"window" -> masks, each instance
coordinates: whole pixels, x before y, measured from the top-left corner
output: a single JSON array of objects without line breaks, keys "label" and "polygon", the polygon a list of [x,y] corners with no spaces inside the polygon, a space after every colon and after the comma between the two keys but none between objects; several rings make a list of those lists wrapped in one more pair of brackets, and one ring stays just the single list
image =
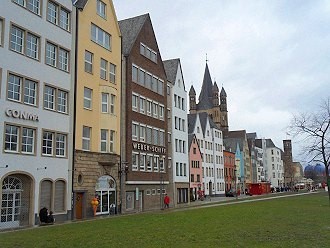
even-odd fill
[{"label": "window", "polygon": [[113,114],[115,113],[115,97],[116,99],[115,95],[111,94],[110,97],[110,113]]},{"label": "window", "polygon": [[65,199],[66,193],[65,195],[66,189],[66,185],[64,181],[63,180],[59,180],[55,182],[55,187],[54,204],[54,211],[57,212],[64,212],[65,210]]},{"label": "window", "polygon": [[34,154],[35,139],[35,135],[36,133],[35,129],[25,127],[21,127],[8,124],[6,124],[5,129],[5,146],[4,148],[5,152],[19,152],[25,154]]},{"label": "window", "polygon": [[49,42],[47,42],[46,45],[46,64],[57,68],[64,71],[68,72],[69,70],[69,61],[70,53],[69,51]]},{"label": "window", "polygon": [[153,114],[154,118],[158,118],[158,103],[155,103],[154,101],[153,106]]},{"label": "window", "polygon": [[110,64],[110,70],[109,74],[110,82],[115,84],[116,82],[116,65],[115,65],[111,63]]},{"label": "window", "polygon": [[140,161],[139,165],[140,171],[145,171],[146,165],[146,154],[140,154]]},{"label": "window", "polygon": [[82,149],[88,151],[90,150],[90,146],[91,134],[91,127],[83,126],[82,144]]},{"label": "window", "polygon": [[109,98],[109,94],[107,93],[102,93],[101,96],[102,94],[101,99],[101,112],[104,113],[108,113],[109,111],[108,104]]},{"label": "window", "polygon": [[105,60],[101,58],[100,63],[100,78],[106,80],[107,78],[107,66],[108,62]]},{"label": "window", "polygon": [[110,42],[111,37],[110,34],[109,34],[100,28],[93,24],[91,26],[91,40],[95,42],[101,46],[109,50],[111,49],[111,46]]},{"label": "window", "polygon": [[10,49],[14,51],[25,55],[28,57],[38,60],[39,56],[40,38],[37,36],[28,31],[26,31],[13,25],[11,26],[10,43]]},{"label": "window", "polygon": [[145,142],[146,140],[146,126],[144,126],[140,125],[140,142]]},{"label": "window", "polygon": [[164,106],[160,105],[159,106],[159,117],[162,121],[164,118]]},{"label": "window", "polygon": [[148,154],[147,157],[147,170],[148,172],[152,172],[153,160],[153,156],[150,154]]},{"label": "window", "polygon": [[58,133],[57,135],[56,133],[56,156],[59,157],[66,157],[66,137],[68,137],[64,134],[62,134]]},{"label": "window", "polygon": [[164,91],[163,93],[164,83],[164,82],[160,80],[158,80],[158,93],[161,95],[163,95]]},{"label": "window", "polygon": [[143,113],[144,115],[145,111],[145,105],[146,101],[145,98],[140,97],[140,113]]},{"label": "window", "polygon": [[164,130],[160,130],[159,133],[159,145],[161,146],[165,146],[165,134]]},{"label": "window", "polygon": [[114,148],[115,138],[115,132],[114,130],[110,130],[110,147],[109,151],[112,152],[116,151],[115,150]]},{"label": "window", "polygon": [[157,92],[157,90],[158,84],[157,86],[158,82],[158,81],[156,77],[153,77],[152,80],[152,85],[151,90],[154,90],[152,91]]},{"label": "window", "polygon": [[106,4],[103,2],[99,0],[97,0],[97,14],[103,18],[106,18]]},{"label": "window", "polygon": [[196,148],[193,148],[193,154],[196,154]]},{"label": "window", "polygon": [[139,128],[139,124],[135,123],[132,123],[132,140],[136,140],[136,141],[138,140]]},{"label": "window", "polygon": [[147,126],[146,131],[146,143],[151,144],[152,144],[152,127]]},{"label": "window", "polygon": [[84,108],[87,109],[92,109],[92,89],[91,89],[84,87]]},{"label": "window", "polygon": [[51,1],[48,2],[47,11],[47,21],[48,21],[54,24],[67,31],[70,31],[70,11],[69,11],[63,7]]},{"label": "window", "polygon": [[152,101],[151,100],[147,100],[147,115],[150,116],[151,116],[152,112]]},{"label": "window", "polygon": [[9,101],[10,100],[24,103],[24,104],[36,106],[37,104],[37,93],[38,83],[29,79],[22,77],[20,77],[10,73],[8,79],[7,97]]},{"label": "window", "polygon": [[58,63],[59,65],[59,69],[65,71],[69,71],[69,52],[67,50],[60,48],[59,49],[59,59]]},{"label": "window", "polygon": [[140,54],[146,57],[156,63],[157,63],[157,53],[153,50],[145,45],[146,44],[140,43]]},{"label": "window", "polygon": [[151,87],[152,75],[148,73],[146,73],[145,76],[145,84],[147,88],[151,89]]},{"label": "window", "polygon": [[104,129],[101,129],[100,147],[101,152],[107,152],[108,142],[108,130]]},{"label": "window", "polygon": [[159,144],[158,137],[158,129],[155,129],[154,127],[153,132],[153,143],[154,145],[158,145]]},{"label": "window", "polygon": [[40,0],[13,0],[13,2],[17,3],[19,5],[38,15],[40,14]]},{"label": "window", "polygon": [[[44,129],[43,133],[42,150],[42,155],[51,156],[62,157],[66,157],[66,152],[67,136],[66,134],[58,133],[51,131],[45,131]],[[54,152],[55,149],[55,154]]]},{"label": "window", "polygon": [[165,172],[165,157],[161,157],[159,160],[159,166],[160,172]]},{"label": "window", "polygon": [[56,63],[57,57],[56,59],[57,53],[57,47],[54,45],[50,43],[47,43],[46,46],[46,64],[50,65],[54,67],[56,67]]},{"label": "window", "polygon": [[139,68],[138,83],[143,86],[145,85],[145,73],[146,75],[145,71],[144,71],[140,69]]},{"label": "window", "polygon": [[193,182],[194,182],[194,174],[191,174],[191,178],[190,181]]},{"label": "window", "polygon": [[137,171],[138,169],[139,154],[137,153],[133,153],[132,156],[132,171]]},{"label": "window", "polygon": [[154,172],[158,172],[159,168],[159,157],[158,156],[154,156],[154,161],[153,165],[154,167],[153,168]]},{"label": "window", "polygon": [[[85,72],[92,73],[93,71],[93,53],[89,52],[90,51],[85,51]],[[101,70],[102,68],[102,60],[101,62]]]},{"label": "window", "polygon": [[132,94],[132,109],[133,111],[137,111],[138,107],[138,99],[139,99],[138,95]]},{"label": "window", "polygon": [[138,67],[134,65],[132,67],[132,81],[137,82],[138,82]]},{"label": "window", "polygon": [[44,89],[44,108],[49,110],[53,110],[62,113],[68,113],[68,92],[56,88],[45,84]]}]

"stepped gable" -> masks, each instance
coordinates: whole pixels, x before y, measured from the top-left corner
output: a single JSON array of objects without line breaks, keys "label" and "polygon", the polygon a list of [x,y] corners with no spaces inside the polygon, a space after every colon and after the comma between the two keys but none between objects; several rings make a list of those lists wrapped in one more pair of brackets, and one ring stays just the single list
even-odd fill
[{"label": "stepped gable", "polygon": [[189,96],[193,95],[194,97],[196,94],[196,92],[193,86],[194,85],[192,85],[189,91]]},{"label": "stepped gable", "polygon": [[142,15],[122,20],[118,22],[122,36],[122,51],[123,55],[129,55],[132,48],[135,42],[137,37],[141,30],[147,18],[150,18],[149,14],[145,14],[143,15]]}]

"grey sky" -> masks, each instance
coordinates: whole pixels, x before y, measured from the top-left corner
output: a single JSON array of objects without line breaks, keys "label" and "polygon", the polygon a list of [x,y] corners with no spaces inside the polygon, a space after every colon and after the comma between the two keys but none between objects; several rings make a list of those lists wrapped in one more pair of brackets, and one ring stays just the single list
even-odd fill
[{"label": "grey sky", "polygon": [[[259,137],[271,138],[278,147],[282,149],[282,140],[290,137],[286,135],[286,127],[290,121],[292,113],[310,110],[318,105],[320,98],[329,97],[330,75],[330,1],[307,0],[303,1],[297,0],[284,1],[276,0],[245,0],[237,1],[205,0],[201,1],[185,0],[141,0],[137,1],[121,0],[114,0],[118,20],[146,13],[150,13],[151,18],[161,54],[162,59],[180,58],[187,92],[193,83],[198,96],[200,91],[205,65],[205,54],[208,53],[208,63],[212,79],[215,79],[219,87],[223,85],[227,93],[230,130],[245,129],[249,132],[257,132]],[[294,149],[294,159],[300,160],[298,148],[299,144],[293,143]]]}]

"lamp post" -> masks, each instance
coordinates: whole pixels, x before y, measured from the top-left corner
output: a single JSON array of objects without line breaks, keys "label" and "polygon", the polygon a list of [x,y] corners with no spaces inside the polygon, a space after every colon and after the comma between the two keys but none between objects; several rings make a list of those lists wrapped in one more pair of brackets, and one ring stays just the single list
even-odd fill
[{"label": "lamp post", "polygon": [[237,177],[236,173],[237,171],[235,167],[234,171],[234,175],[235,185],[235,189],[236,201],[238,199],[237,188]]},{"label": "lamp post", "polygon": [[120,166],[118,173],[119,173],[120,181],[120,213],[122,213],[123,209],[124,189],[124,185],[126,180],[125,174],[126,176],[129,170],[128,162],[121,161]]}]

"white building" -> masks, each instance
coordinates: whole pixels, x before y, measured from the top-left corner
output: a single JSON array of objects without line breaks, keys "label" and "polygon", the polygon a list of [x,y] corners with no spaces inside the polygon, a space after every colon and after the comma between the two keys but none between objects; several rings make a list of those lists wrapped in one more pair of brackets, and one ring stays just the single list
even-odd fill
[{"label": "white building", "polygon": [[273,187],[282,187],[284,182],[284,175],[283,162],[281,158],[281,149],[275,146],[275,145],[271,139],[257,139],[256,142],[256,146],[262,149],[263,155],[263,165],[265,174],[264,178],[266,182],[267,181],[270,182]]},{"label": "white building", "polygon": [[11,1],[1,1],[0,6],[0,99],[0,154],[1,212],[0,229],[24,226],[29,226],[39,223],[38,216],[39,211],[43,206],[53,211],[57,221],[65,220],[70,218],[71,210],[72,123],[71,118],[73,114],[73,91],[71,79],[74,70],[72,45],[72,23],[74,19],[71,0],[58,0],[54,1],[38,0],[13,0]]},{"label": "white building", "polygon": [[163,61],[167,77],[168,82],[174,86],[171,89],[170,96],[172,104],[171,119],[171,124],[172,155],[173,173],[173,182],[174,204],[189,203],[189,191],[190,187],[189,180],[190,178],[188,152],[189,148],[188,146],[187,109],[187,93],[184,82],[180,60],[178,59],[169,60]]},{"label": "white building", "polygon": [[188,133],[194,133],[199,143],[200,149],[202,153],[203,181],[203,188],[205,195],[216,196],[224,196],[225,192],[224,170],[223,147],[223,141],[222,132],[214,123],[206,112],[203,112],[195,114],[188,114],[189,129]]}]

